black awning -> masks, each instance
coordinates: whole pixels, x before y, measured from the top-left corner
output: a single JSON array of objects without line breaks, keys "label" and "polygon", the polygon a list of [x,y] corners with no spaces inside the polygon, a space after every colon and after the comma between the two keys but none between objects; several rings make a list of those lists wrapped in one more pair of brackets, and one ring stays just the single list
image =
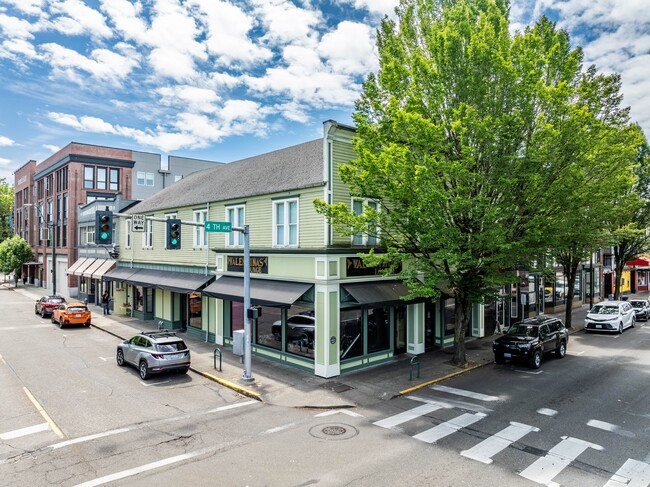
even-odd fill
[{"label": "black awning", "polygon": [[[313,288],[313,284],[272,280],[258,279],[250,279],[250,291],[251,305],[256,305],[280,307],[290,307],[293,303],[297,301]],[[203,295],[232,301],[243,302],[244,296],[244,279],[240,277],[228,276],[222,276],[202,291]],[[313,302],[313,297],[305,297],[305,301]]]},{"label": "black awning", "polygon": [[104,274],[102,279],[105,281],[125,281],[140,269],[128,267],[118,267],[109,271]]},{"label": "black awning", "polygon": [[196,273],[181,272],[146,269],[137,269],[136,273],[124,280],[138,286],[159,288],[173,292],[188,294],[194,292],[207,284],[214,279],[214,275],[204,275]]},{"label": "black awning", "polygon": [[342,284],[342,288],[362,307],[369,307],[375,305],[396,305],[410,303],[415,301],[405,301],[402,297],[408,295],[410,291],[408,287],[401,282],[394,280],[388,281],[376,281],[357,283]]}]

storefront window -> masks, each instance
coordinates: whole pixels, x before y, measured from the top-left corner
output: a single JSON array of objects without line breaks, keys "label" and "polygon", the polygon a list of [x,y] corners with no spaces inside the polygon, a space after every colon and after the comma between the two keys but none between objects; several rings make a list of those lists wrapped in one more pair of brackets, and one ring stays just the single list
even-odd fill
[{"label": "storefront window", "polygon": [[281,330],[282,308],[264,307],[260,307],[261,315],[257,321],[255,341],[258,345],[261,345],[275,349],[281,350]]},{"label": "storefront window", "polygon": [[362,328],[362,311],[359,309],[346,309],[340,311],[340,358],[343,360],[363,355],[364,348]]},{"label": "storefront window", "polygon": [[390,307],[385,307],[383,308],[379,308],[369,309],[367,321],[368,325],[368,353],[371,353],[386,350],[390,347]]},{"label": "storefront window", "polygon": [[315,326],[315,318],[313,308],[308,308],[297,306],[292,306],[287,312],[285,328],[285,351],[291,353],[314,359]]},{"label": "storefront window", "polygon": [[448,298],[444,300],[443,315],[443,326],[444,336],[450,336],[454,335],[455,325],[455,298]]},{"label": "storefront window", "polygon": [[233,336],[233,332],[239,330],[244,330],[244,307],[243,302],[231,302],[231,337]]},{"label": "storefront window", "polygon": [[142,312],[143,310],[143,288],[140,286],[135,286],[135,295],[134,310]]},{"label": "storefront window", "polygon": [[200,294],[193,293],[188,295],[189,307],[189,326],[200,329],[202,328],[202,300]]},{"label": "storefront window", "polygon": [[562,272],[556,272],[555,293],[555,304],[557,305],[566,304],[567,291],[566,280]]}]

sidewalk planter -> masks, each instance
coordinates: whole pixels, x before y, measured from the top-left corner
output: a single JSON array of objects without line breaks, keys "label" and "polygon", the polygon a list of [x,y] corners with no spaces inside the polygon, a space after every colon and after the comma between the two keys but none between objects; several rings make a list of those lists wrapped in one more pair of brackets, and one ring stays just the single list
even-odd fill
[{"label": "sidewalk planter", "polygon": [[121,307],[120,305],[121,314],[129,316],[131,316],[131,310],[132,310],[131,306],[122,305]]}]

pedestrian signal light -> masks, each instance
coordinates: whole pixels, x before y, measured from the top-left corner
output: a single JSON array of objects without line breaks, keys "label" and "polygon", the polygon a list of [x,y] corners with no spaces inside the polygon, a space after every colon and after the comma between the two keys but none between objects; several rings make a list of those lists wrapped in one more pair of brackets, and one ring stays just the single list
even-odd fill
[{"label": "pedestrian signal light", "polygon": [[113,221],[113,213],[110,211],[97,211],[96,214],[95,243],[99,245],[112,245]]},{"label": "pedestrian signal light", "polygon": [[167,227],[167,236],[166,249],[174,250],[181,248],[181,219],[169,219],[166,221]]}]

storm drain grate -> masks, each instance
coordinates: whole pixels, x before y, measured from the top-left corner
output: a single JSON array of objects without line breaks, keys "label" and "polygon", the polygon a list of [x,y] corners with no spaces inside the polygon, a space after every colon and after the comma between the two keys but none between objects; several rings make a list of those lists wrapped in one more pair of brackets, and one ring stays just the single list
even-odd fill
[{"label": "storm drain grate", "polygon": [[350,390],[354,388],[346,384],[338,382],[329,382],[323,386],[325,388],[337,393],[340,393],[349,390]]},{"label": "storm drain grate", "polygon": [[322,429],[322,431],[324,434],[332,436],[336,436],[344,434],[347,430],[343,427],[339,426],[327,426]]}]

